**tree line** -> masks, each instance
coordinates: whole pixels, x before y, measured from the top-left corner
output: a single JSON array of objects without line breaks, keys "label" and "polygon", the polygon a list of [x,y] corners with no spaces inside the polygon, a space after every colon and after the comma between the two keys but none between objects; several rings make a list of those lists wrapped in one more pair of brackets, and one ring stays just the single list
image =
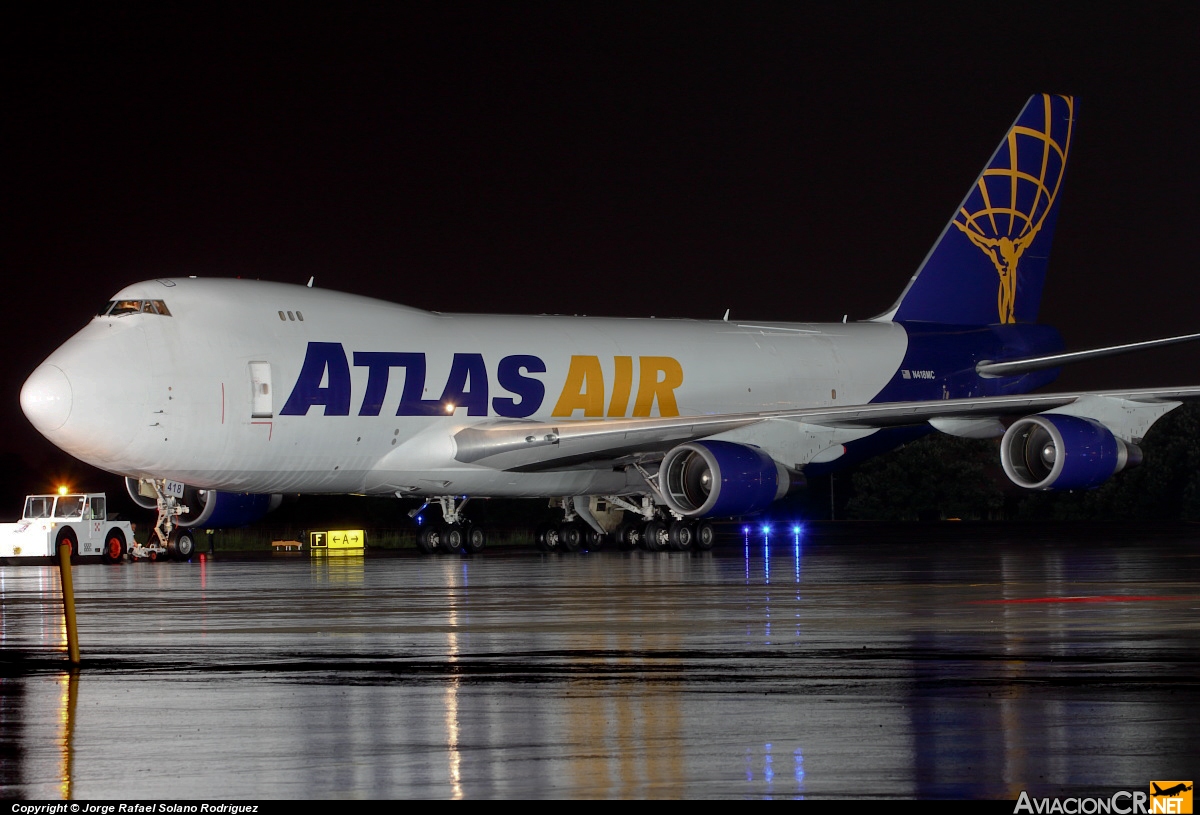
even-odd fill
[{"label": "tree line", "polygon": [[[1141,445],[1145,464],[1119,473],[1096,489],[1064,492],[1027,490],[1011,484],[1000,467],[999,439],[971,440],[935,433],[909,443],[895,451],[863,463],[834,482],[835,495],[841,489],[844,499],[835,502],[843,517],[857,519],[900,520],[943,518],[1010,520],[1200,520],[1200,405],[1186,404],[1162,417],[1151,429]],[[820,501],[811,500],[814,510]]]}]

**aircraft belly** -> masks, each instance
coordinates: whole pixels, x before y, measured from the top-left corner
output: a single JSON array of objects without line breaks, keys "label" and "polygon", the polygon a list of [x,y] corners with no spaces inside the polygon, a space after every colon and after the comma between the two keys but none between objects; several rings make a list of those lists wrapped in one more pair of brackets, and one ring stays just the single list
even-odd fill
[{"label": "aircraft belly", "polygon": [[[500,472],[487,468],[440,469],[391,471],[374,469],[346,469],[332,474],[323,470],[295,470],[286,472],[262,470],[234,470],[223,472],[182,469],[171,471],[167,477],[201,488],[235,492],[273,493],[407,495],[434,495],[457,494],[485,497],[534,497],[550,495],[619,494],[644,486],[640,478],[609,469],[587,469],[530,473]],[[143,474],[163,477],[163,472]]]},{"label": "aircraft belly", "polygon": [[362,492],[369,494],[406,494],[430,496],[452,494],[486,497],[526,498],[556,495],[620,494],[646,487],[640,477],[609,469],[588,469],[553,471],[532,473],[500,472],[486,468],[397,472],[372,471]]}]

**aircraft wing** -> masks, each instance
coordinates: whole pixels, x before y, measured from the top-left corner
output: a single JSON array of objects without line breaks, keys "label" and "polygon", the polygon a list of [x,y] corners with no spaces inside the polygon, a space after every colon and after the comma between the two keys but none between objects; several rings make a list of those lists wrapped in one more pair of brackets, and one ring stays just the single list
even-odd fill
[{"label": "aircraft wing", "polygon": [[1037,394],[818,407],[742,414],[598,420],[564,420],[557,422],[503,422],[466,427],[455,434],[456,461],[504,470],[531,471],[563,468],[653,452],[664,452],[672,446],[771,420],[783,420],[832,429],[872,429],[958,420],[983,420],[1026,415],[1083,403],[1108,405],[1110,410],[1130,410],[1129,406],[1161,406],[1167,410],[1184,400],[1200,399],[1200,387]]}]

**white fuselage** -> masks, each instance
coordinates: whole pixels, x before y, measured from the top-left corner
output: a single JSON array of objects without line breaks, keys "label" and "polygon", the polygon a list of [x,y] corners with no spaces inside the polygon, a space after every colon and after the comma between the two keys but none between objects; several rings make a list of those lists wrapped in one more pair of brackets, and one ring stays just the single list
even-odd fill
[{"label": "white fuselage", "polygon": [[904,328],[888,322],[821,325],[649,319],[439,314],[326,290],[246,280],[174,279],[129,285],[114,299],[164,302],[171,314],[139,313],[97,317],[49,357],[31,376],[22,393],[22,406],[37,428],[59,447],[100,468],[126,476],[171,479],[202,488],[244,492],[468,494],[502,496],[622,492],[628,476],[611,468],[560,469],[548,472],[507,472],[455,460],[454,432],[473,424],[512,420],[612,419],[635,416],[730,414],[870,402],[894,375],[908,347]]}]

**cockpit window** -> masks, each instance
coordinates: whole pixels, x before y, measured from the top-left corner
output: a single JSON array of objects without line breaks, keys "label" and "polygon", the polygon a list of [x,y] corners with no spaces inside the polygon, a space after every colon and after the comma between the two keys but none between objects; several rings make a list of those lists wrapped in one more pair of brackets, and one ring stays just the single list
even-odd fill
[{"label": "cockpit window", "polygon": [[171,313],[163,300],[130,300],[111,301],[99,312],[97,316],[110,316],[114,317],[140,313],[155,314],[171,317]]},{"label": "cockpit window", "polygon": [[141,312],[141,301],[135,300],[123,300],[115,302],[108,316],[119,316]]},{"label": "cockpit window", "polygon": [[113,306],[115,301],[108,301],[97,312],[97,316],[103,316],[107,315],[109,311]]}]

